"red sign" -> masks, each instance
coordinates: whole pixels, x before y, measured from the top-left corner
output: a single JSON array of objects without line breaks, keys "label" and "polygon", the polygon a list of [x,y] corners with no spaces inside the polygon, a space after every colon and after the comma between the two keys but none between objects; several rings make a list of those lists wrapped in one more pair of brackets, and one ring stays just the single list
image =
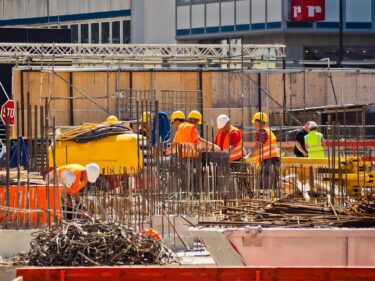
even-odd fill
[{"label": "red sign", "polygon": [[1,110],[1,118],[4,124],[6,124],[7,118],[8,115],[9,125],[14,125],[14,101],[12,100],[8,100],[2,105]]},{"label": "red sign", "polygon": [[291,20],[292,22],[315,21],[320,21],[325,20],[325,0],[291,0]]}]

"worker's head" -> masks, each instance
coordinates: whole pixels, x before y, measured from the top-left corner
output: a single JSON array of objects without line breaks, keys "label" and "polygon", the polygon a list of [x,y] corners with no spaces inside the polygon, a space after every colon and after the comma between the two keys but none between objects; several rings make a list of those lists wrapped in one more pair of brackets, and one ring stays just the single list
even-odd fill
[{"label": "worker's head", "polygon": [[217,117],[217,126],[219,130],[222,129],[226,132],[229,131],[230,127],[230,119],[227,115],[223,114],[222,114]]},{"label": "worker's head", "polygon": [[263,112],[258,112],[256,113],[255,113],[252,119],[252,123],[254,126],[256,130],[260,130],[268,121],[269,123],[268,115]]},{"label": "worker's head", "polygon": [[143,112],[140,116],[139,121],[140,123],[147,124],[151,124],[152,121],[154,117],[154,114],[150,112]]},{"label": "worker's head", "polygon": [[171,123],[175,128],[179,128],[178,127],[181,123],[185,122],[185,114],[181,111],[176,111],[172,113],[171,118]]},{"label": "worker's head", "polygon": [[309,130],[309,125],[310,121],[309,121],[305,123],[303,127],[303,129],[304,131],[309,132],[310,128]]},{"label": "worker's head", "polygon": [[86,168],[87,180],[91,183],[95,183],[98,178],[100,174],[100,170],[99,166],[95,163],[89,163],[91,164],[87,164],[85,168]]},{"label": "worker's head", "polygon": [[310,121],[309,124],[309,130],[312,131],[319,129],[318,128],[318,124],[316,122],[312,121]]},{"label": "worker's head", "polygon": [[106,121],[109,125],[110,124],[118,123],[119,121],[117,117],[113,115],[112,115],[108,117]]},{"label": "worker's head", "polygon": [[74,173],[73,172],[66,169],[62,171],[61,175],[60,180],[63,185],[65,185],[66,188],[70,188],[73,184],[75,181],[76,177]]},{"label": "worker's head", "polygon": [[189,123],[196,125],[198,125],[202,124],[202,117],[201,113],[195,110],[194,110],[189,113],[188,118]]}]

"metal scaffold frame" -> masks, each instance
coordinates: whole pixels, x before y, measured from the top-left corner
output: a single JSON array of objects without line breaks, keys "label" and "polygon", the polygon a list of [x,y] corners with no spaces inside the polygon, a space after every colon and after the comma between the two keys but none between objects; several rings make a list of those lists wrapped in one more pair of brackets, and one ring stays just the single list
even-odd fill
[{"label": "metal scaffold frame", "polygon": [[70,61],[74,63],[88,63],[101,64],[111,62],[133,64],[146,64],[152,62],[160,62],[164,64],[204,64],[209,65],[209,63],[224,64],[228,63],[228,57],[233,64],[236,60],[240,63],[248,64],[257,61],[270,61],[281,62],[285,56],[285,45],[278,44],[262,45],[248,45],[182,44],[122,44],[58,44],[0,43],[0,61],[21,63],[24,61],[41,62],[48,63],[48,61]]}]

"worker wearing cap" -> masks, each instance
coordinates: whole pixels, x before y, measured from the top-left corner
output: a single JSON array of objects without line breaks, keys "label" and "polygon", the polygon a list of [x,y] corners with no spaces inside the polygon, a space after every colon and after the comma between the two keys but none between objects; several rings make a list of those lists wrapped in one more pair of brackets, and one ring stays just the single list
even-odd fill
[{"label": "worker wearing cap", "polygon": [[153,120],[154,116],[151,112],[143,112],[140,117],[139,120],[140,124],[138,130],[140,135],[141,135],[149,139],[151,138],[152,131],[151,133],[151,124]]},{"label": "worker wearing cap", "polygon": [[310,120],[309,125],[309,132],[305,137],[305,142],[307,150],[308,156],[308,158],[323,158],[325,157],[324,150],[324,139],[323,134],[322,134],[317,131],[318,127],[317,123]]},{"label": "worker wearing cap", "polygon": [[307,122],[297,133],[295,137],[295,144],[294,153],[296,157],[307,157],[308,154],[307,151],[305,143],[305,137],[309,132],[309,122]]},{"label": "worker wearing cap", "polygon": [[256,143],[254,148],[252,152],[249,156],[250,159],[256,159],[258,163],[261,163],[262,180],[262,184],[263,188],[268,189],[276,189],[278,181],[279,169],[280,165],[281,165],[279,149],[277,145],[277,139],[273,132],[270,129],[267,124],[269,121],[268,115],[262,112],[257,112],[252,119],[256,132]]},{"label": "worker wearing cap", "polygon": [[242,131],[239,129],[231,125],[230,119],[227,115],[223,114],[217,117],[217,122],[218,132],[215,139],[215,144],[220,147],[220,150],[230,152],[230,160],[231,162],[240,160],[245,156],[245,152],[243,148],[242,137]]}]

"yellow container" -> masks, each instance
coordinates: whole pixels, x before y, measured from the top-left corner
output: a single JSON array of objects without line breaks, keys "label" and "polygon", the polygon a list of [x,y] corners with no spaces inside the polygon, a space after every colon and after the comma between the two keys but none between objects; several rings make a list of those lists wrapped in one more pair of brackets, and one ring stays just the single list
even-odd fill
[{"label": "yellow container", "polygon": [[[78,164],[85,165],[90,163],[94,163],[98,164],[102,171],[105,169],[104,175],[117,174],[122,174],[125,168],[128,173],[137,173],[139,168],[143,169],[143,157],[142,153],[139,149],[137,135],[135,134],[122,134],[120,135],[110,136],[97,140],[84,143],[79,143],[72,141],[56,141],[56,167],[68,164]],[[49,167],[53,167],[52,148],[51,146],[49,149]]]}]

